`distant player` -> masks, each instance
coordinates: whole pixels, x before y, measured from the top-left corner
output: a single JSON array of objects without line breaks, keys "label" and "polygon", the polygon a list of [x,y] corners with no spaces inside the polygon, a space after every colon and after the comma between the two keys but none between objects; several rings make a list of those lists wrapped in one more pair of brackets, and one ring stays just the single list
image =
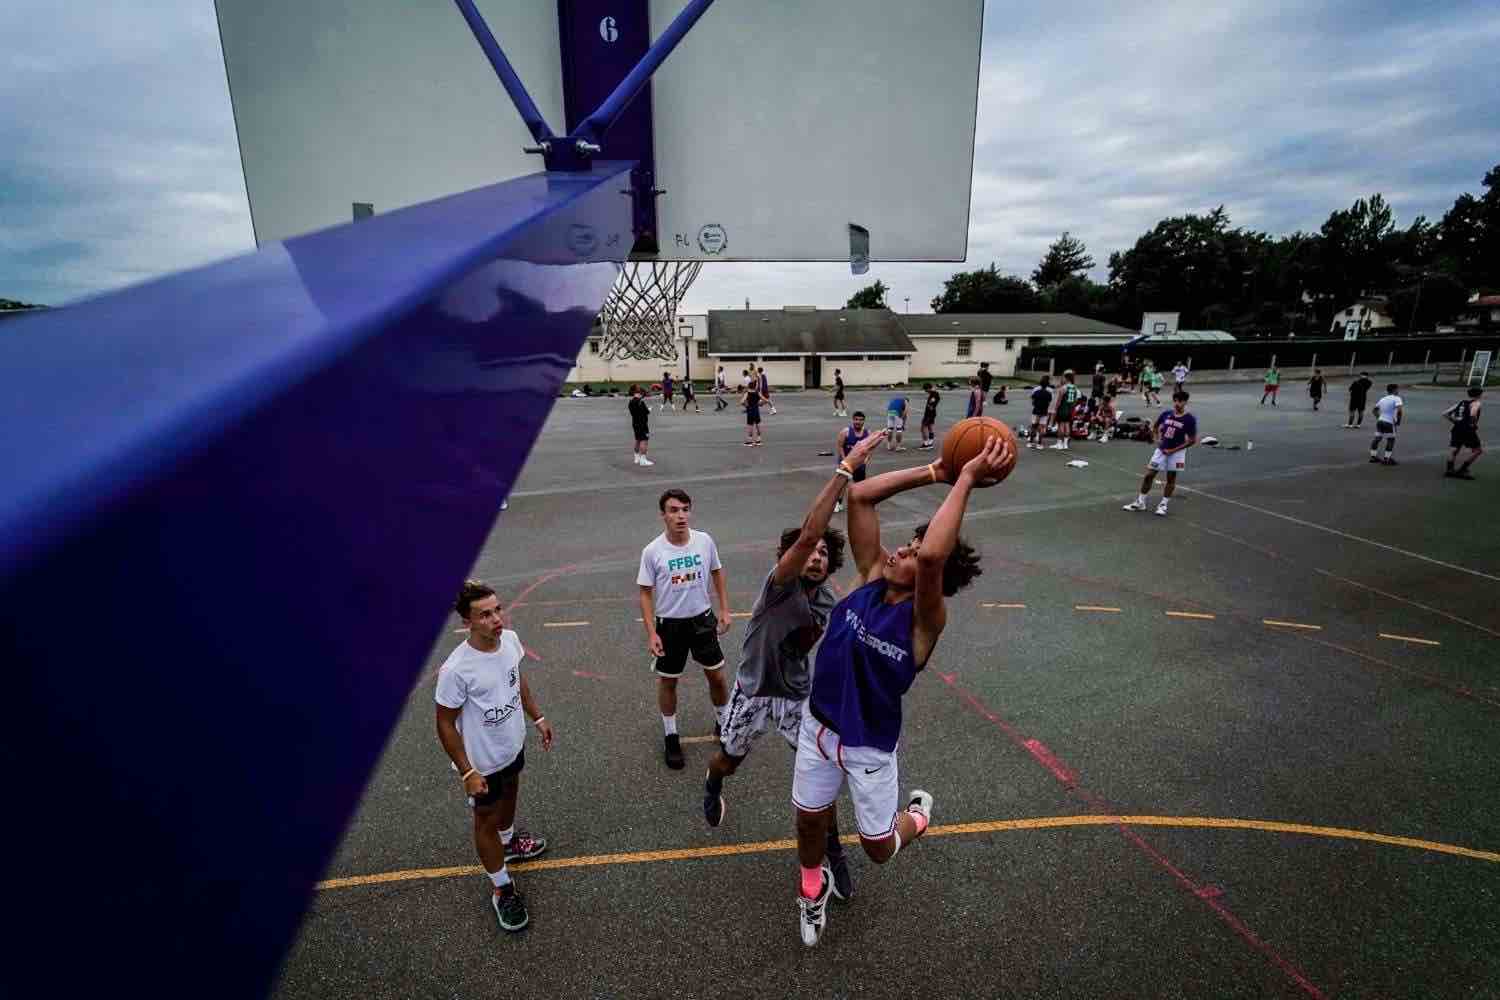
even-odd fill
[{"label": "distant player", "polygon": [[[1483,387],[1473,386],[1467,390],[1467,397],[1445,411],[1444,415],[1452,425],[1450,436],[1451,454],[1447,461],[1445,476],[1469,480],[1475,479],[1468,470],[1484,454],[1478,430],[1482,407]],[[1470,455],[1463,465],[1455,469],[1455,464],[1461,451],[1466,448],[1470,450]]]},{"label": "distant player", "polygon": [[887,445],[889,450],[896,451],[902,451],[906,450],[902,443],[907,415],[908,402],[906,396],[895,396],[889,400],[886,413]]},{"label": "distant player", "polygon": [[1118,414],[1113,393],[1108,393],[1098,401],[1098,406],[1092,416],[1091,439],[1096,434],[1100,443],[1109,441],[1114,429]]},{"label": "distant player", "polygon": [[978,554],[958,536],[968,499],[976,484],[992,478],[1014,457],[1005,438],[989,436],[983,450],[963,467],[932,520],[914,530],[909,542],[893,552],[882,548],[877,505],[898,493],[947,480],[947,471],[937,464],[878,475],[850,490],[849,541],[862,583],[833,608],[817,659],[810,695],[799,733],[793,788],[800,871],[799,928],[804,945],[816,945],[827,923],[826,904],[835,886],[825,852],[833,804],[847,782],[862,846],[873,862],[886,863],[929,828],[934,796],[914,789],[901,805],[897,755],[902,720],[901,699],[930,659],[948,620],[944,599],[958,593],[980,573]]},{"label": "distant player", "polygon": [[1075,373],[1070,369],[1065,371],[1055,399],[1055,418],[1058,439],[1051,448],[1059,450],[1070,450],[1070,442],[1072,435],[1072,423],[1075,411],[1081,402],[1081,393],[1075,383]]},{"label": "distant player", "polygon": [[[977,374],[979,385],[984,398],[988,399],[990,390],[993,380],[993,376],[990,370],[989,362],[980,362]],[[982,414],[974,413],[975,417]]]},{"label": "distant player", "polygon": [[966,418],[982,416],[985,398],[983,389],[977,376],[969,378],[969,390],[966,409]]},{"label": "distant player", "polygon": [[1028,447],[1043,450],[1042,439],[1046,431],[1053,395],[1050,385],[1050,377],[1044,375],[1037,386],[1030,392],[1031,408],[1031,423]]},{"label": "distant player", "polygon": [[715,403],[715,413],[720,412],[728,407],[725,397],[727,389],[727,383],[723,365],[719,365],[716,373],[714,389]]},{"label": "distant player", "polygon": [[1372,412],[1376,419],[1376,435],[1372,441],[1370,451],[1370,462],[1393,466],[1398,464],[1393,456],[1397,430],[1404,417],[1404,401],[1397,393],[1399,386],[1393,383],[1386,386],[1386,395],[1378,400]]},{"label": "distant player", "polygon": [[1368,393],[1374,384],[1366,372],[1361,372],[1359,377],[1351,382],[1348,388],[1349,395],[1348,414],[1345,428],[1354,428],[1361,425],[1366,406]]},{"label": "distant player", "polygon": [[1180,361],[1172,370],[1174,381],[1174,398],[1176,392],[1184,391],[1190,372],[1190,370],[1184,362]]},{"label": "distant player", "polygon": [[926,395],[920,430],[922,439],[920,449],[929,450],[935,446],[935,433],[934,429],[941,395],[931,383],[924,383],[924,391]]},{"label": "distant player", "polygon": [[661,383],[661,402],[658,407],[658,412],[669,408],[675,412],[674,389],[674,382],[669,372],[663,372]]},{"label": "distant player", "polygon": [[647,467],[654,466],[655,463],[647,458],[649,439],[649,421],[650,409],[644,398],[644,393],[640,386],[632,384],[629,389],[630,397],[628,409],[631,418],[634,441],[634,464]]},{"label": "distant player", "polygon": [[[716,544],[709,534],[691,529],[692,501],[682,489],[669,489],[659,497],[659,510],[666,529],[643,549],[637,578],[641,614],[657,680],[657,700],[664,730],[665,766],[680,770],[684,764],[677,724],[677,683],[683,674],[689,654],[703,669],[718,724],[722,725],[729,690],[722,669],[724,659],[718,637],[728,632],[731,623],[727,587]],[[709,579],[720,608],[716,618],[711,606]]]},{"label": "distant player", "polygon": [[742,393],[741,403],[746,413],[746,435],[745,446],[761,446],[763,442],[762,438],[760,405],[766,401],[758,388],[759,380],[753,370]]},{"label": "distant player", "polygon": [[[866,427],[866,415],[861,411],[855,411],[850,425],[842,430],[836,435],[835,452],[841,464],[845,462],[856,447],[872,435]],[[852,481],[856,483],[865,480],[866,468],[864,464],[853,467]],[[838,513],[844,509],[844,503],[841,495],[836,502],[834,512]],[[880,432],[879,436],[883,439],[886,433]]]},{"label": "distant player", "polygon": [[1277,406],[1277,397],[1279,392],[1280,372],[1273,364],[1265,373],[1263,384],[1263,394],[1259,405],[1264,406],[1268,397],[1271,401],[1272,406]]},{"label": "distant player", "polygon": [[833,416],[848,416],[845,392],[845,384],[840,369],[835,369],[834,376],[835,389],[833,400]]},{"label": "distant player", "polygon": [[1163,497],[1153,513],[1159,516],[1167,516],[1170,499],[1174,493],[1178,473],[1185,467],[1185,451],[1197,443],[1197,422],[1195,416],[1187,412],[1188,391],[1182,390],[1173,393],[1173,407],[1160,414],[1152,429],[1156,447],[1150,460],[1136,500],[1123,506],[1126,511],[1145,511],[1153,480],[1158,471],[1166,471],[1166,476]]},{"label": "distant player", "polygon": [[685,377],[681,383],[681,388],[683,400],[683,407],[682,412],[686,414],[689,403],[695,408],[696,412],[702,413],[701,407],[696,398],[695,390],[691,379]]},{"label": "distant player", "polygon": [[1091,412],[1097,413],[1099,406],[1099,402],[1105,398],[1107,386],[1107,380],[1102,362],[1096,362],[1091,381],[1090,399],[1091,403]]},{"label": "distant player", "polygon": [[777,411],[771,396],[771,390],[768,377],[763,366],[757,368],[760,395],[769,407],[771,414],[775,415]]},{"label": "distant player", "polygon": [[1308,383],[1308,391],[1313,403],[1313,410],[1317,412],[1326,389],[1326,381],[1320,369],[1315,369]]},{"label": "distant player", "polygon": [[458,773],[472,810],[474,843],[481,863],[493,886],[491,902],[501,929],[514,933],[528,926],[529,913],[507,870],[507,863],[537,856],[546,850],[546,840],[514,831],[520,775],[524,767],[525,717],[537,725],[544,751],[552,748],[555,732],[539,708],[521,668],[525,650],[515,632],[504,628],[504,618],[495,590],[478,581],[466,581],[453,607],[468,628],[468,637],[451,652],[439,670],[435,694],[437,738]]},{"label": "distant player", "polygon": [[[725,818],[724,780],[738,770],[756,740],[773,727],[795,751],[811,684],[809,655],[827,627],[835,597],[827,582],[843,565],[845,537],[828,526],[834,503],[879,445],[883,435],[877,432],[856,445],[815,499],[801,527],[782,532],[775,565],[764,581],[753,609],[742,646],[742,655],[717,754],[711,759],[705,781],[703,805],[705,821],[718,828]],[[832,808],[824,847],[832,874],[833,893],[843,900],[852,897],[853,887]]]}]

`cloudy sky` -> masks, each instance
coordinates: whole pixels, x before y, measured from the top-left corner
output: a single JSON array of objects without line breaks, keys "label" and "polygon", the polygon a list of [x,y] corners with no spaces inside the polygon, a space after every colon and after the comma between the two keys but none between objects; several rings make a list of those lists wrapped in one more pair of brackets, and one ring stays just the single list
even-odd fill
[{"label": "cloudy sky", "polygon": [[[1085,240],[1100,264],[1164,216],[1226,205],[1235,223],[1277,233],[1319,226],[1330,210],[1377,190],[1394,204],[1401,224],[1422,213],[1436,220],[1461,190],[1477,191],[1484,172],[1500,160],[1500,3],[1479,2],[1371,2],[1055,0],[1050,3],[989,3],[986,16],[968,263],[1027,275],[1048,243],[1065,228]],[[253,240],[211,0],[157,0],[72,4],[46,0],[6,0],[0,42],[0,296],[56,304],[253,249]],[[795,304],[838,306],[863,283],[879,277],[892,287],[892,307],[924,310],[955,265],[873,265],[869,277],[852,278],[846,264],[720,265],[705,268],[683,308]]]}]

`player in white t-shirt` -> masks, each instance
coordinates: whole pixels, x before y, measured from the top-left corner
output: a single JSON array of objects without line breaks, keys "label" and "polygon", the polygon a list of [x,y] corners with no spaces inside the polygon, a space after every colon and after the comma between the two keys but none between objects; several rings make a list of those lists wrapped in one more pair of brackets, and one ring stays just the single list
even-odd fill
[{"label": "player in white t-shirt", "polygon": [[[728,682],[722,670],[724,656],[717,637],[728,632],[731,624],[727,587],[715,542],[707,533],[690,529],[692,500],[682,489],[669,489],[659,497],[659,508],[666,530],[643,549],[637,578],[642,618],[657,680],[658,707],[662,718],[666,766],[674,770],[685,767],[677,726],[677,686],[689,654],[704,670],[716,716],[716,737],[722,725],[729,697]],[[717,617],[712,610],[709,580],[720,604]]]},{"label": "player in white t-shirt", "polygon": [[[1376,418],[1376,435],[1372,441],[1370,449],[1370,462],[1393,466],[1398,464],[1393,458],[1396,430],[1402,421],[1404,414],[1404,402],[1397,393],[1398,384],[1387,384],[1385,396],[1378,400],[1372,411]],[[1385,455],[1381,456],[1381,446],[1385,445]]]},{"label": "player in white t-shirt", "polygon": [[465,581],[454,607],[469,629],[469,637],[451,652],[439,671],[435,694],[437,737],[460,776],[473,811],[473,836],[479,858],[493,885],[492,906],[503,931],[521,931],[529,921],[527,909],[509,874],[507,862],[538,856],[546,849],[546,840],[514,831],[520,773],[524,766],[525,714],[538,728],[544,750],[551,750],[555,733],[536,704],[520,666],[525,652],[515,632],[507,629],[495,590],[478,581]]}]

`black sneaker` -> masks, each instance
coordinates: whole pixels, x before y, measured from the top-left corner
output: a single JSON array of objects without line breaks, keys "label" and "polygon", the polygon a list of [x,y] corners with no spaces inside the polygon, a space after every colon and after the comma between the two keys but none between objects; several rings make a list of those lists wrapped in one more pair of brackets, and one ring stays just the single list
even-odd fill
[{"label": "black sneaker", "polygon": [[705,819],[709,826],[713,828],[719,827],[727,813],[727,809],[722,796],[722,781],[716,781],[710,774],[705,781],[703,809]]},{"label": "black sneaker", "polygon": [[850,900],[854,893],[854,887],[845,852],[841,850],[836,853],[827,853],[827,865],[832,874],[832,894],[836,899],[846,902]]},{"label": "black sneaker", "polygon": [[679,770],[685,767],[685,759],[681,747],[679,735],[674,733],[664,737],[665,752],[665,764],[670,769]]},{"label": "black sneaker", "polygon": [[1390,466],[1395,466],[1399,464],[1394,458],[1388,458],[1383,459],[1383,464]]},{"label": "black sneaker", "polygon": [[1383,461],[1379,457],[1372,455],[1369,459],[1369,463],[1374,464],[1379,464]]},{"label": "black sneaker", "polygon": [[506,846],[506,862],[509,863],[527,860],[539,856],[547,850],[547,838],[536,837],[528,833],[518,831],[513,836],[510,844]]},{"label": "black sneaker", "polygon": [[529,915],[522,896],[512,885],[504,889],[492,892],[491,902],[501,929],[511,933],[519,932],[529,924]]},{"label": "black sneaker", "polygon": [[1461,469],[1453,473],[1454,478],[1473,481],[1476,478],[1466,469]]}]

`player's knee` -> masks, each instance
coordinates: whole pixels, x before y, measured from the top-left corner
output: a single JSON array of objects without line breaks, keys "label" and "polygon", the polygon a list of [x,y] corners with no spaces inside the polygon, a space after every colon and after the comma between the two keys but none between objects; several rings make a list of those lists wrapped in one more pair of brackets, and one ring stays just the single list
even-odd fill
[{"label": "player's knee", "polygon": [[809,812],[799,808],[796,813],[796,830],[800,837],[808,837],[819,836],[823,834],[828,814],[827,810],[816,812]]},{"label": "player's knee", "polygon": [[896,851],[896,834],[892,833],[886,837],[876,840],[868,839],[861,834],[860,839],[862,847],[869,858],[876,864],[883,864],[894,858]]}]

